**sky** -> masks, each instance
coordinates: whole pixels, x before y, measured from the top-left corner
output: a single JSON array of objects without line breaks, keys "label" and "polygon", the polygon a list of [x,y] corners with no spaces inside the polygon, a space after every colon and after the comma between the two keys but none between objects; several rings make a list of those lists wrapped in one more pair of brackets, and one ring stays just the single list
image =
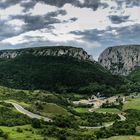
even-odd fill
[{"label": "sky", "polygon": [[33,47],[44,46],[57,46],[61,45],[66,46],[83,47],[96,61],[100,53],[106,48],[112,46],[131,44],[140,44],[140,0],[0,0],[0,49],[9,49]]}]

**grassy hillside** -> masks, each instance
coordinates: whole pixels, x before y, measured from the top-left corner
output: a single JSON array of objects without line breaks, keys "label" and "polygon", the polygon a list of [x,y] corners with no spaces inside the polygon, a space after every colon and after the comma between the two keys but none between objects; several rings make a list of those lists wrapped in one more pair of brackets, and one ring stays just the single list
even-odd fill
[{"label": "grassy hillside", "polygon": [[106,70],[101,66],[98,63],[81,60],[79,60],[75,58],[64,56],[59,57],[55,56],[36,56],[29,54],[24,54],[22,55],[17,57],[13,59],[0,59],[0,85],[19,89],[45,89],[55,91],[65,92],[66,91],[76,91],[80,88],[78,87],[83,87],[95,82],[99,83],[100,84],[112,85],[116,85],[120,84],[119,78],[113,76]]},{"label": "grassy hillside", "polygon": [[39,105],[42,107],[40,108],[36,105],[32,105],[29,109],[33,112],[37,112],[43,116],[47,116],[51,118],[58,115],[70,115],[70,114],[67,110],[60,106],[56,104],[52,103],[47,103],[43,105]]}]

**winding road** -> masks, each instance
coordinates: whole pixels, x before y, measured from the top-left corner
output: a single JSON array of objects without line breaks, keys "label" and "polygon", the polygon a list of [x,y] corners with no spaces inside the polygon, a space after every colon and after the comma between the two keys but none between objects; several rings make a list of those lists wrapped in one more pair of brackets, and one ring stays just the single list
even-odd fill
[{"label": "winding road", "polygon": [[119,118],[120,116],[120,121],[125,121],[126,119],[126,117],[121,114],[118,114]]},{"label": "winding road", "polygon": [[[16,103],[9,101],[5,101],[5,102],[13,105],[18,112],[19,110],[19,112],[28,116],[31,118],[43,119],[44,121],[48,122],[52,122],[53,120],[47,117],[42,116],[31,112],[25,109],[20,105]],[[109,126],[113,125],[114,122],[110,122],[112,123],[107,123],[101,126],[94,126],[96,127],[92,126],[94,127],[86,126],[79,126],[80,128],[93,129],[97,129],[105,127],[111,127]],[[126,117],[121,114],[118,114],[119,118],[120,116],[120,121],[125,121],[126,119]]]},{"label": "winding road", "polygon": [[80,126],[80,128],[93,129],[100,129],[100,128],[112,126],[114,122],[110,122],[112,123],[108,123],[101,126],[90,126],[92,127],[88,126]]},{"label": "winding road", "polygon": [[50,118],[46,117],[36,114],[33,113],[25,109],[20,105],[16,103],[10,101],[6,101],[4,102],[9,103],[13,105],[18,112],[19,110],[19,112],[28,116],[31,118],[42,119],[47,122],[51,122],[52,120]]},{"label": "winding road", "polygon": [[[112,123],[108,123],[101,125],[103,126],[97,126],[93,127],[87,126],[80,126],[80,128],[93,129],[97,129],[98,128],[99,129],[104,127],[108,127],[112,126],[114,122],[110,122]],[[126,117],[121,114],[118,114],[118,115],[120,118],[119,122],[120,121],[125,121],[126,119]],[[92,109],[89,109],[89,112],[93,112]],[[106,112],[105,111],[105,113],[106,113]]]},{"label": "winding road", "polygon": [[[114,122],[110,122],[112,123],[108,123],[104,124],[101,126],[89,127],[91,126],[80,126],[80,128],[93,129],[99,129],[104,127],[108,127],[112,126]],[[121,118],[120,119],[119,121],[125,121],[126,119],[126,117],[120,114],[117,115]]]}]

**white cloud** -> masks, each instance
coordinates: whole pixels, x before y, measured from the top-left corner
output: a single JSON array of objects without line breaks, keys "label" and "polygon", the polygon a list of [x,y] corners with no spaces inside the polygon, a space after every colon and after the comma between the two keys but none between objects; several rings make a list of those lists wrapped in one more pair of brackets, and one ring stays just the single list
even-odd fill
[{"label": "white cloud", "polygon": [[34,6],[35,7],[28,12],[32,14],[30,15],[43,15],[48,13],[51,12],[57,11],[59,9],[57,7],[45,4],[46,3],[38,3]]},{"label": "white cloud", "polygon": [[78,36],[71,34],[67,34],[69,35],[62,34],[58,36],[47,31],[49,30],[46,29],[42,29],[40,30],[32,31],[21,34],[17,36],[6,39],[1,42],[4,43],[9,43],[13,45],[24,43],[27,43],[28,41],[29,40],[25,37],[28,36],[32,37],[32,39],[37,37],[41,37],[42,41],[49,40],[49,41],[58,42],[64,42],[77,40],[77,42],[83,42],[80,40],[80,36]]},{"label": "white cloud", "polygon": [[93,29],[95,28],[101,30],[105,29],[110,23],[110,20],[107,18],[108,14],[108,9],[99,9],[96,11],[94,11],[90,8],[84,8],[76,7],[70,4],[65,4],[63,8],[63,9],[67,11],[67,15],[59,15],[57,18],[61,20],[61,21],[71,19],[69,18],[76,17],[78,20],[77,21],[66,26],[64,26],[68,23],[64,23],[59,26],[59,24],[56,24],[55,27],[59,29],[61,29],[62,26],[63,28],[63,30],[66,31],[82,30],[89,29]]},{"label": "white cloud", "polygon": [[17,19],[13,19],[15,20],[10,20],[6,23],[11,25],[14,26],[18,26],[22,27],[20,26],[25,25],[24,21]]},{"label": "white cloud", "polygon": [[7,21],[6,25],[7,24],[8,24],[13,27],[16,31],[18,31],[22,30],[22,26],[25,25],[24,21],[17,19],[13,19],[15,20],[11,20]]},{"label": "white cloud", "polygon": [[11,15],[16,15],[20,14],[18,15],[24,14],[22,12],[24,8],[19,5],[21,4],[16,4],[16,5],[8,7],[9,8],[4,9],[0,9],[0,15],[2,20],[5,19],[6,19]]},{"label": "white cloud", "polygon": [[82,5],[85,1],[86,0],[79,0],[80,3],[81,1]]},{"label": "white cloud", "polygon": [[130,15],[130,19],[128,20],[130,20],[136,24],[137,23],[139,23],[140,25],[140,7],[128,7],[130,8],[126,8],[124,12],[124,15]]}]

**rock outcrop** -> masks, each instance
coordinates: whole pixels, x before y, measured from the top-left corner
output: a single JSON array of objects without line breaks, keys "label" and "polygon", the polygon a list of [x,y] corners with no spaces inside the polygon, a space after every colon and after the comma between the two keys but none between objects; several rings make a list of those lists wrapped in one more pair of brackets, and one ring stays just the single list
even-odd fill
[{"label": "rock outcrop", "polygon": [[14,58],[21,55],[26,54],[31,54],[37,56],[70,56],[76,58],[80,60],[87,60],[94,61],[91,55],[88,55],[86,51],[85,52],[82,48],[68,47],[59,46],[57,47],[47,47],[31,48],[24,49],[8,50],[1,50],[0,53],[0,58],[4,58],[9,59]]},{"label": "rock outcrop", "polygon": [[99,57],[98,62],[105,68],[111,71],[112,74],[117,75],[122,75],[127,76],[130,72],[134,70],[136,66],[140,66],[140,45],[129,45],[125,46],[119,46],[107,48]]}]

